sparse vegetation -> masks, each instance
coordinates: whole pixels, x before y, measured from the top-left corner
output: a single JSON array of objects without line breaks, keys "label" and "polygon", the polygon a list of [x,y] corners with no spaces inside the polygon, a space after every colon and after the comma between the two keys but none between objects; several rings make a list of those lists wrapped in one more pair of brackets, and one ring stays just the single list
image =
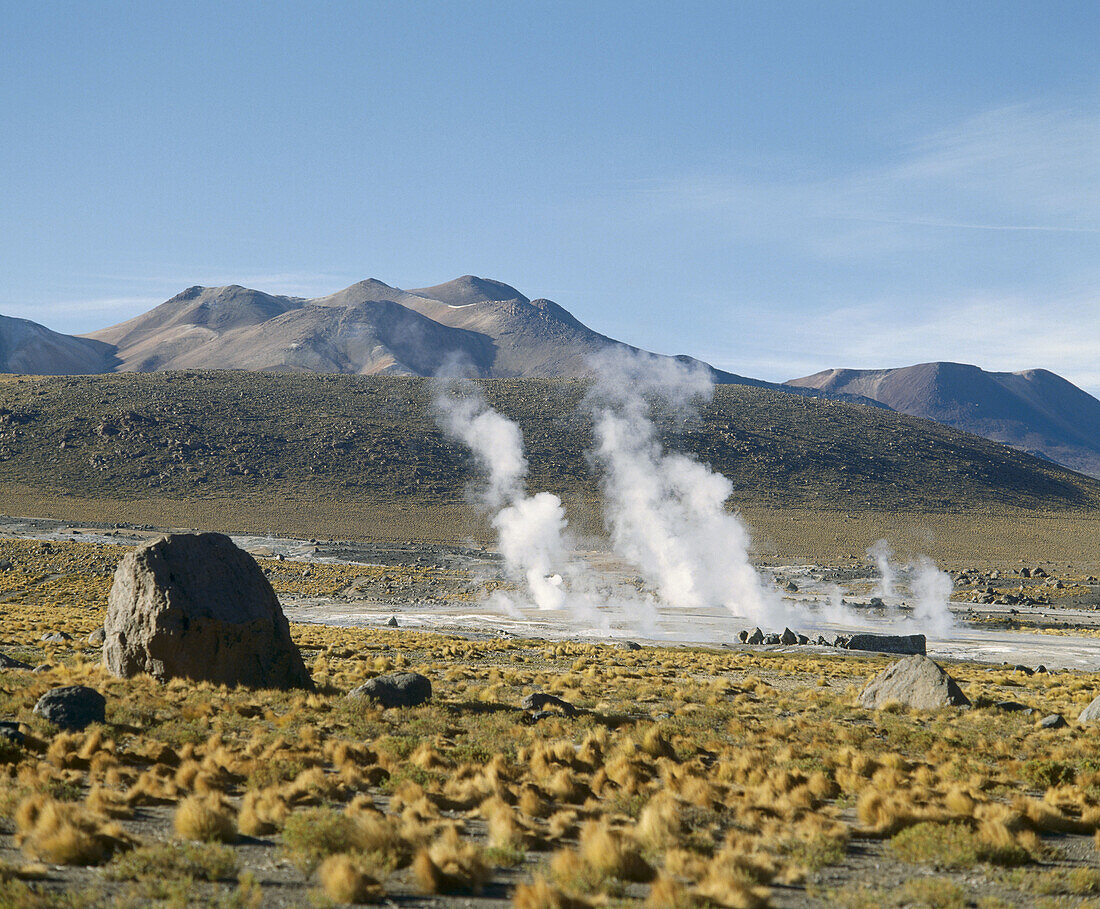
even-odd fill
[{"label": "sparse vegetation", "polygon": [[[658,907],[799,905],[956,906],[979,900],[1011,907],[1096,894],[1093,841],[1100,826],[1100,769],[1090,729],[1038,730],[1032,717],[1004,714],[991,705],[1008,698],[1072,717],[1100,690],[1100,675],[1072,672],[1027,675],[959,663],[951,671],[978,706],[970,711],[869,713],[855,706],[854,694],[887,658],[854,653],[829,657],[684,647],[623,650],[597,644],[510,639],[474,641],[413,631],[293,625],[292,633],[322,685],[317,692],[229,689],[205,683],[109,678],[83,635],[103,621],[104,595],[98,571],[113,560],[108,547],[4,540],[0,554],[20,566],[0,575],[5,613],[2,647],[48,669],[0,671],[0,715],[18,722],[27,739],[0,768],[0,848],[6,850],[0,906],[222,905],[299,904],[426,896],[569,909],[612,901]],[[45,688],[76,683],[94,686],[108,697],[107,723],[78,732],[59,732],[32,711]],[[344,695],[368,676],[409,667],[432,678],[434,699],[422,707],[387,711]],[[516,704],[533,690],[558,694],[585,712],[522,723]],[[24,579],[55,574],[54,566],[69,566],[64,594],[33,592]],[[44,643],[42,634],[62,627],[74,640],[62,645]],[[279,563],[290,577],[302,563]]]}]

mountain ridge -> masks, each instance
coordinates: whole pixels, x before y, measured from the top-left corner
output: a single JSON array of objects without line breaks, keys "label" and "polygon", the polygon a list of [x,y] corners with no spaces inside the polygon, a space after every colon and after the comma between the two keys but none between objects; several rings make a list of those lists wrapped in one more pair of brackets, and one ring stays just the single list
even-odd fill
[{"label": "mountain ridge", "polygon": [[789,386],[863,395],[902,413],[929,419],[1035,454],[1094,477],[1100,477],[1100,401],[1048,369],[1029,369],[1016,372],[990,372],[968,364],[937,361],[905,367],[873,370],[833,369],[789,381]]}]

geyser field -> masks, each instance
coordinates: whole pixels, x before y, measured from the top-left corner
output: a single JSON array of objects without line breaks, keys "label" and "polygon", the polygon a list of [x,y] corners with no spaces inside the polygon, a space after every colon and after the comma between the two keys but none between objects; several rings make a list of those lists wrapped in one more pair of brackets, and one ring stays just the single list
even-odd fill
[{"label": "geyser field", "polygon": [[[365,902],[563,907],[644,903],[648,906],[1078,906],[1100,898],[1098,728],[1076,720],[1100,691],[1099,483],[977,438],[875,408],[710,383],[688,369],[620,358],[594,382],[466,382],[202,373],[8,379],[0,388],[0,606],[5,616],[0,651],[34,668],[0,670],[0,718],[18,724],[0,746],[0,906],[289,906]],[[317,691],[274,692],[107,676],[89,636],[102,625],[115,564],[136,543],[181,526],[226,531],[255,556],[280,598]],[[897,658],[812,645],[744,646],[736,634],[754,627],[826,635],[864,629],[920,633],[972,705],[927,711],[859,707],[858,692]],[[79,682],[107,696],[106,723],[62,733],[31,711],[44,690]],[[365,680],[401,668],[429,676],[434,694],[424,706],[386,709],[345,696]],[[557,696],[576,709],[522,710],[521,700],[536,691]]]}]

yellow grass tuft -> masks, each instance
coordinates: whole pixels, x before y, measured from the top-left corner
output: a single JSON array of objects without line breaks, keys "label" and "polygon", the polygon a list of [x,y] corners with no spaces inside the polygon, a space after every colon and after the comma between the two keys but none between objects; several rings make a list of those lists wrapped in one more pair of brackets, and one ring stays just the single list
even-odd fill
[{"label": "yellow grass tuft", "polygon": [[360,863],[352,856],[345,852],[327,857],[318,868],[318,879],[326,895],[336,903],[363,903],[379,901],[383,895],[383,887],[363,870]]},{"label": "yellow grass tuft", "polygon": [[476,844],[462,840],[452,827],[429,847],[418,852],[413,862],[413,874],[419,889],[426,894],[446,894],[460,892],[478,892],[489,877],[490,870]]},{"label": "yellow grass tuft", "polygon": [[173,818],[173,827],[176,835],[184,839],[208,842],[220,841],[230,843],[237,839],[237,828],[234,817],[220,801],[198,796],[192,796],[179,803]]}]

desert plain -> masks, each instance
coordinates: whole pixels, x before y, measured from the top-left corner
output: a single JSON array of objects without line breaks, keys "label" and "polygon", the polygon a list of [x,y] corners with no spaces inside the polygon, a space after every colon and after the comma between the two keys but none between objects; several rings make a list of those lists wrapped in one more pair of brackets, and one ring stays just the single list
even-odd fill
[{"label": "desert plain", "polygon": [[[1100,483],[981,439],[881,409],[744,387],[721,387],[692,421],[656,418],[662,444],[710,465],[734,483],[731,500],[750,532],[752,565],[812,638],[839,630],[824,606],[837,599],[869,627],[909,627],[912,593],[901,580],[892,600],[873,602],[880,573],[866,548],[885,538],[900,565],[924,555],[951,575],[950,630],[929,636],[928,650],[970,699],[969,709],[862,708],[858,692],[898,657],[813,644],[744,646],[736,636],[753,625],[721,607],[588,616],[494,608],[494,595],[517,593],[471,490],[478,466],[431,418],[429,383],[421,380],[206,372],[5,379],[0,400],[0,650],[25,666],[0,672],[0,715],[18,734],[0,742],[0,906],[325,906],[358,901],[400,906],[867,906],[1100,906],[1098,729],[1077,719],[1100,692]],[[168,530],[227,531],[255,557],[280,598],[317,690],[282,692],[109,676],[91,636],[102,626],[115,565],[127,550]],[[610,556],[579,381],[480,382],[485,399],[521,427],[529,463],[527,486],[561,495],[582,565],[613,584],[648,592],[639,571]],[[79,682],[107,696],[106,723],[62,733],[32,711],[45,690]],[[369,677],[412,670],[432,680],[432,699],[419,707],[385,709],[346,695]],[[533,710],[520,705],[530,693],[552,694],[570,706]]]}]

